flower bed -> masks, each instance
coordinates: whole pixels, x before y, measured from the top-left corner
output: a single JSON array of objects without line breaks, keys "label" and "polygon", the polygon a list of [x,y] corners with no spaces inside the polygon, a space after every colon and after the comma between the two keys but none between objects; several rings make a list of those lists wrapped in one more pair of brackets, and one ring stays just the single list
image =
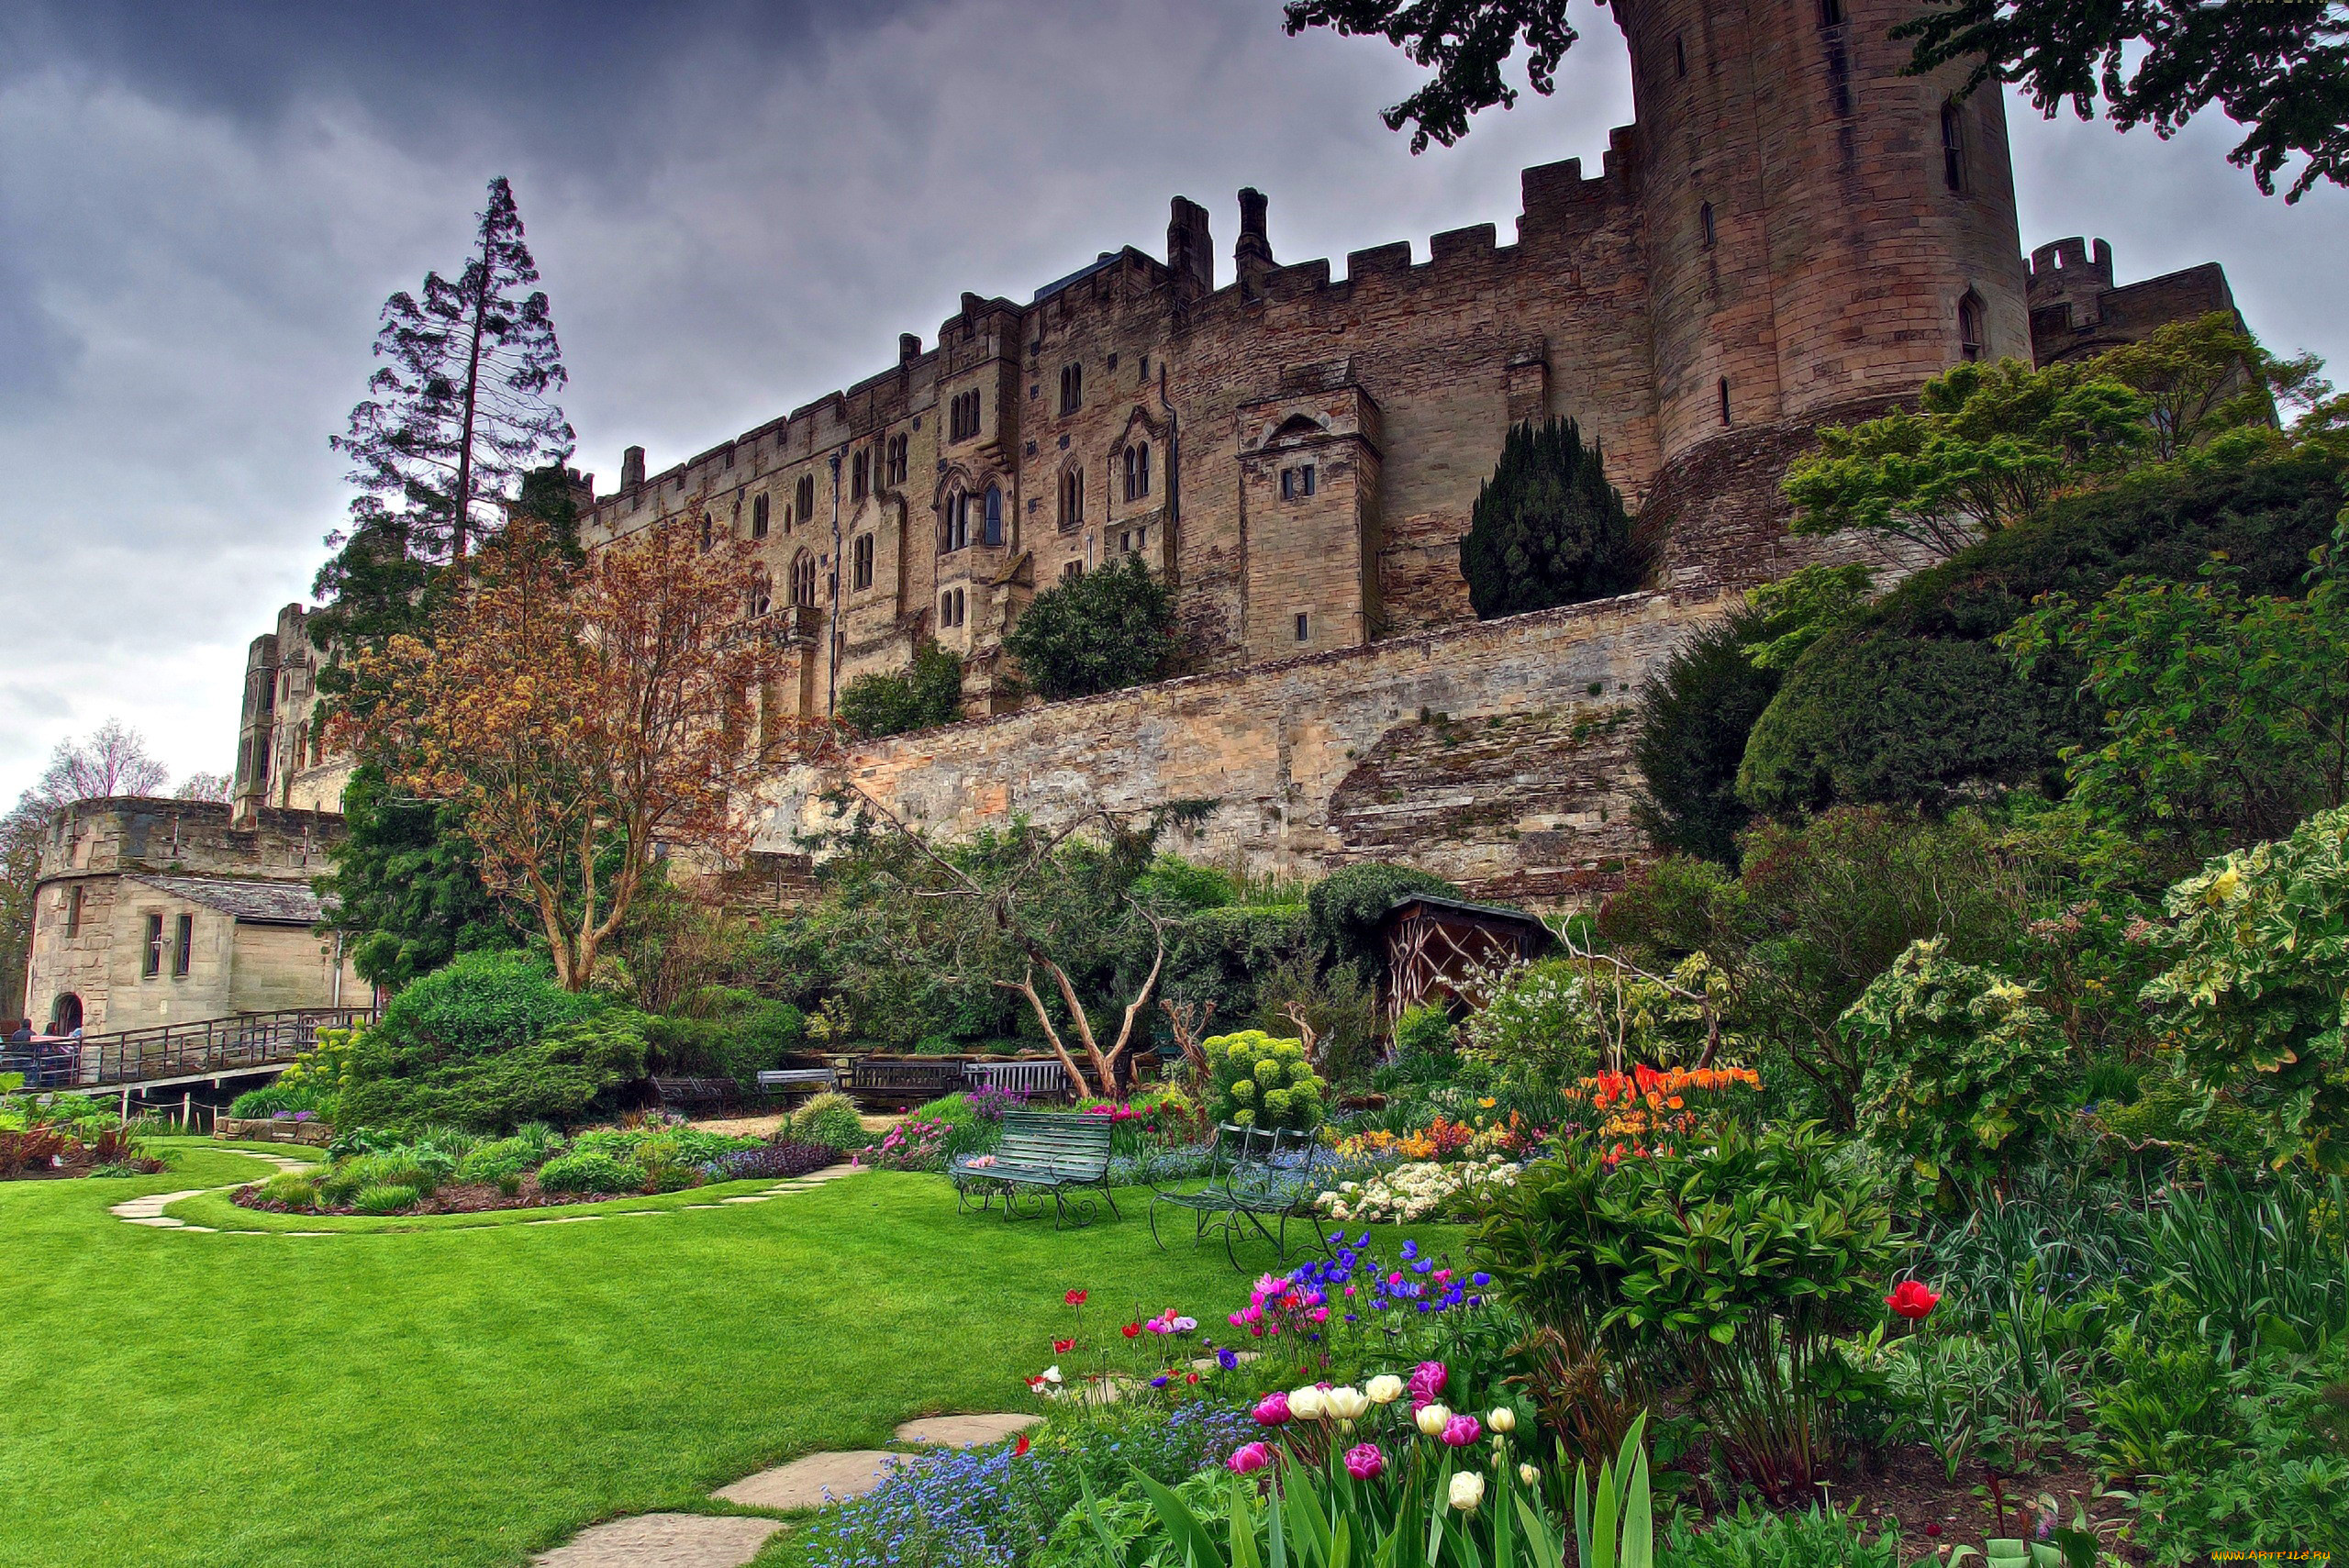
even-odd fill
[{"label": "flower bed", "polygon": [[1521,1167],[1496,1154],[1452,1164],[1422,1161],[1403,1164],[1364,1181],[1345,1181],[1317,1196],[1316,1208],[1323,1217],[1341,1222],[1414,1222],[1440,1219],[1469,1219],[1484,1212],[1498,1194],[1513,1184]]},{"label": "flower bed", "polygon": [[115,1106],[72,1094],[0,1095],[0,1179],[42,1178],[153,1173],[166,1169],[165,1162],[145,1153],[138,1129],[118,1124]]},{"label": "flower bed", "polygon": [[242,1207],[275,1212],[374,1215],[461,1213],[577,1203],[681,1190],[714,1182],[795,1177],[834,1164],[841,1157],[830,1146],[779,1139],[764,1141],[698,1131],[671,1120],[651,1118],[636,1128],[593,1130],[567,1140],[541,1123],[527,1127],[511,1138],[489,1140],[446,1130],[407,1142],[376,1145],[359,1136],[320,1171],[281,1174],[238,1191],[232,1200]]}]

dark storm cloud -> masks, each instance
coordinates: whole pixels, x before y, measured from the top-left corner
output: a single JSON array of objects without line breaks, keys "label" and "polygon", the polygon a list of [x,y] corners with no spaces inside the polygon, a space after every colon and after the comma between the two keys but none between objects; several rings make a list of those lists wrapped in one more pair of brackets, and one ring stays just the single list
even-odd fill
[{"label": "dark storm cloud", "polygon": [[[384,297],[461,264],[487,179],[511,175],[563,341],[581,462],[611,483],[621,446],[641,441],[661,466],[892,364],[899,330],[932,337],[964,289],[1018,298],[1120,244],[1161,250],[1171,195],[1208,204],[1226,279],[1239,185],[1270,193],[1272,244],[1284,261],[1330,257],[1477,222],[1510,229],[1523,165],[1599,154],[1630,109],[1624,45],[1610,15],[1582,4],[1558,95],[1480,117],[1464,143],[1416,159],[1376,118],[1419,74],[1383,42],[1280,35],[1278,0],[906,0],[850,4],[367,4],[362,0],[0,0],[0,806],[14,798],[56,740],[116,714],[145,729],[177,770],[228,765],[246,642],[306,590],[350,495],[328,441],[362,392]],[[2215,258],[2268,342],[2349,360],[2349,330],[2328,287],[2349,240],[2349,199],[2329,186],[2288,210],[2224,164],[2225,128],[2195,127],[2173,142],[2029,117],[2012,127],[2025,245],[2080,233],[2111,239],[2126,280]]]},{"label": "dark storm cloud", "polygon": [[885,25],[936,0],[662,0],[659,3],[479,4],[462,0],[16,0],[0,17],[0,78],[61,67],[83,69],[164,106],[249,122],[274,121],[320,98],[348,101],[393,135],[430,144],[470,136],[495,121],[518,141],[596,158],[617,150],[659,86],[681,70],[714,76],[771,65],[802,72],[818,67],[825,46],[836,38]]}]

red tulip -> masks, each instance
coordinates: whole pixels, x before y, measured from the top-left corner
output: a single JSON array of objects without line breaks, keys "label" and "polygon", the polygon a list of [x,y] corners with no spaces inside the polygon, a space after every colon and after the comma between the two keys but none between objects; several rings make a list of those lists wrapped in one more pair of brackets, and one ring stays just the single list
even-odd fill
[{"label": "red tulip", "polygon": [[1075,1339],[1064,1339],[1053,1340],[1054,1354],[1067,1354],[1075,1348],[1076,1342]]},{"label": "red tulip", "polygon": [[1887,1306],[1897,1314],[1912,1321],[1921,1321],[1933,1310],[1941,1296],[1918,1280],[1901,1281],[1886,1299]]},{"label": "red tulip", "polygon": [[1121,1333],[1127,1340],[1136,1339],[1142,1330],[1142,1325],[1137,1321],[1122,1327]]},{"label": "red tulip", "polygon": [[1072,1307],[1081,1307],[1087,1298],[1087,1292],[1081,1289],[1071,1289],[1064,1295],[1064,1303]]}]

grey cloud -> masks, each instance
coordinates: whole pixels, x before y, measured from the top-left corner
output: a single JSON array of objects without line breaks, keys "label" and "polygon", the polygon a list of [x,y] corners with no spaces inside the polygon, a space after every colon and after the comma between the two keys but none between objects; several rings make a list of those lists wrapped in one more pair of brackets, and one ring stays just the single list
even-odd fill
[{"label": "grey cloud", "polygon": [[[1227,278],[1239,185],[1268,191],[1275,250],[1293,261],[1375,245],[1515,216],[1522,165],[1598,154],[1631,110],[1622,40],[1609,15],[1582,5],[1558,96],[1482,117],[1463,146],[1415,158],[1376,118],[1419,74],[1381,41],[1282,37],[1275,0],[922,0],[877,6],[721,3],[509,7],[17,0],[0,9],[0,326],[39,347],[38,390],[0,406],[0,795],[12,800],[58,738],[118,713],[180,772],[225,765],[247,641],[306,587],[349,495],[327,441],[362,391],[377,311],[387,294],[459,264],[488,177],[511,174],[564,343],[582,462],[612,483],[621,446],[642,441],[662,465],[893,363],[898,331],[932,335],[965,289],[1016,297],[1120,244],[1162,248],[1170,195],[1209,206]],[[2013,128],[2026,242],[2090,232],[2112,239],[2128,278],[2216,258],[2270,343],[2349,359],[2349,328],[2324,287],[2349,239],[2349,205],[2328,188],[2291,210],[2261,198],[2199,126],[2174,143],[2030,118]],[[466,50],[448,46],[450,17],[474,18]]]}]

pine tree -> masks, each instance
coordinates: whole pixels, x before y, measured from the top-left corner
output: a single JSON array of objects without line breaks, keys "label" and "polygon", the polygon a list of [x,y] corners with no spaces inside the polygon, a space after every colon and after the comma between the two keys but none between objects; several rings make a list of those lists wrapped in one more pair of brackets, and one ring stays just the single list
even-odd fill
[{"label": "pine tree", "polygon": [[320,572],[315,591],[330,603],[315,635],[373,641],[422,621],[417,597],[436,566],[462,560],[480,538],[495,532],[526,473],[568,458],[573,433],[550,395],[568,382],[545,293],[522,291],[540,280],[507,180],[493,179],[473,254],[456,280],[428,272],[419,295],[397,292],[386,302],[373,351],[384,362],[333,448],[354,460],[350,480],[360,488],[348,529],[328,538],[340,551]]},{"label": "pine tree", "polygon": [[1583,443],[1575,422],[1553,420],[1538,427],[1529,422],[1511,428],[1495,473],[1480,490],[1459,554],[1475,615],[1486,619],[1631,593],[1641,585],[1650,567],[1650,552],[1638,539],[1620,493],[1606,479],[1598,449]]}]

